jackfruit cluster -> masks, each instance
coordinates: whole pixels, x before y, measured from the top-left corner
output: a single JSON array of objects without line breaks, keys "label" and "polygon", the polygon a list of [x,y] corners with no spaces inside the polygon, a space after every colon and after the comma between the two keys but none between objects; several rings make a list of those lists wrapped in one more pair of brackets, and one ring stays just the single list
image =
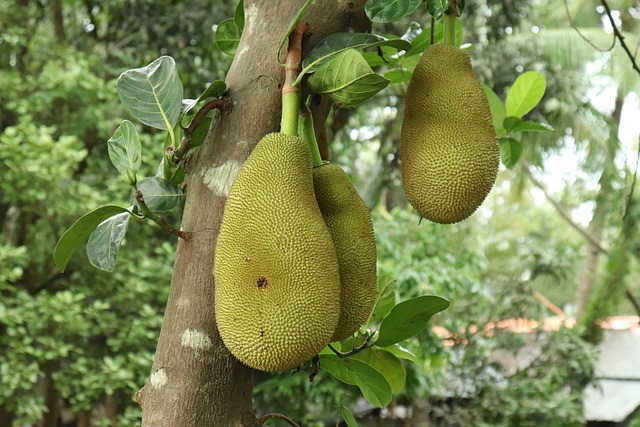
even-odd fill
[{"label": "jackfruit cluster", "polygon": [[[368,317],[375,299],[375,243],[369,218],[364,227],[345,216],[351,202],[356,206],[354,216],[362,218],[361,206],[356,204],[353,186],[346,185],[344,172],[336,179],[331,177],[339,175],[334,166],[328,167],[330,177],[326,177],[323,166],[316,171],[312,167],[310,150],[302,138],[280,134],[269,134],[262,139],[239,171],[230,189],[216,246],[215,263],[215,309],[217,325],[224,344],[238,360],[256,369],[267,371],[283,370],[298,366],[314,356],[337,336],[343,336],[346,331],[355,331]],[[343,251],[359,252],[367,255],[345,256]],[[362,269],[362,279],[356,279],[354,269]],[[364,298],[360,301],[344,301],[345,297]],[[326,186],[335,182],[341,183],[333,190]],[[365,292],[364,276],[367,276],[369,290]],[[338,237],[340,231],[351,234],[345,237]],[[354,291],[345,291],[345,284],[353,287]],[[349,231],[346,224],[355,228]]]},{"label": "jackfruit cluster", "polygon": [[495,182],[499,164],[499,149],[487,97],[473,71],[468,54],[459,48],[443,44],[436,44],[427,48],[418,63],[407,88],[405,104],[405,114],[402,125],[400,150],[401,154],[403,187],[408,200],[419,214],[434,222],[446,224],[462,221],[475,212],[485,199]]}]

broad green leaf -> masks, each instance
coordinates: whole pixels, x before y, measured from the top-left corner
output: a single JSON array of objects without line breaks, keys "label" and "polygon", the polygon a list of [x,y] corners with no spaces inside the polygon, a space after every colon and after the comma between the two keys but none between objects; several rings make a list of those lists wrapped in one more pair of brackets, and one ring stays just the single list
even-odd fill
[{"label": "broad green leaf", "polygon": [[118,251],[126,233],[128,224],[130,217],[130,213],[126,212],[114,216],[100,223],[90,236],[86,246],[86,251],[89,262],[95,267],[104,271],[111,271],[116,264]]},{"label": "broad green leaf", "polygon": [[524,73],[517,78],[508,93],[506,100],[506,115],[521,118],[535,107],[543,97],[546,89],[546,82],[545,77],[540,73],[531,71]]},{"label": "broad green leaf", "polygon": [[389,384],[393,393],[398,393],[404,388],[406,380],[406,371],[400,360],[392,353],[380,349],[372,348],[368,348],[350,357],[364,362],[376,369],[383,375]]},{"label": "broad green leaf", "polygon": [[365,12],[371,21],[377,23],[386,23],[395,22],[413,13],[421,4],[423,0],[368,0],[365,5]]},{"label": "broad green leaf", "polygon": [[124,120],[114,133],[107,143],[108,147],[108,153],[112,163],[121,174],[124,174],[128,167],[135,172],[139,170],[141,163],[141,146],[138,134],[134,125],[129,120]]},{"label": "broad green leaf", "polygon": [[378,339],[375,344],[380,347],[387,347],[416,335],[423,330],[428,327],[428,323],[433,315],[444,310],[449,307],[449,302],[441,297],[429,295],[430,296],[422,296],[407,300],[400,303],[395,306],[382,322],[380,326]]},{"label": "broad green leaf", "polygon": [[228,19],[224,20],[217,26],[214,37],[214,42],[223,53],[232,57],[235,55],[242,31],[243,30],[237,27],[236,22],[232,17]]},{"label": "broad green leaf", "polygon": [[297,24],[304,15],[307,9],[312,2],[312,0],[307,0],[289,22],[286,33],[279,45],[276,58],[279,65],[284,66],[285,64],[280,61],[281,53],[282,49],[287,41],[289,37],[297,25]]},{"label": "broad green leaf", "polygon": [[405,40],[398,38],[386,38],[378,35],[362,33],[336,33],[328,36],[315,46],[312,50],[305,58],[303,62],[303,68],[307,72],[312,72],[318,69],[320,65],[331,57],[349,48],[359,50],[375,47],[386,46],[390,46],[397,50],[407,50],[411,48],[411,43]]},{"label": "broad green leaf", "polygon": [[427,0],[426,3],[427,10],[430,14],[435,20],[439,20],[443,17],[444,13],[448,8],[448,0]]},{"label": "broad green leaf", "polygon": [[393,277],[386,275],[378,276],[377,285],[377,300],[368,323],[374,323],[380,320],[386,316],[396,304],[396,300],[395,287],[396,281]]},{"label": "broad green leaf", "polygon": [[241,34],[244,27],[244,2],[243,0],[239,0],[234,13],[234,21],[236,25],[236,26],[240,31]]},{"label": "broad green leaf", "polygon": [[86,214],[77,220],[60,238],[54,250],[53,256],[56,267],[63,272],[67,265],[74,251],[80,243],[84,241],[89,237],[96,227],[106,219],[118,214],[127,212],[127,209],[113,205],[106,205],[98,208]]},{"label": "broad green leaf", "polygon": [[154,212],[162,212],[169,211],[181,204],[185,196],[180,187],[168,180],[157,177],[148,177],[138,182],[138,188],[142,193],[145,203],[150,210]]},{"label": "broad green leaf", "polygon": [[410,81],[411,73],[407,69],[401,68],[394,68],[384,73],[384,77],[389,80],[389,85],[406,84]]},{"label": "broad green leaf", "polygon": [[504,134],[504,130],[503,123],[506,116],[506,110],[503,102],[493,90],[488,86],[482,83],[482,87],[487,97],[491,111],[492,118],[494,127],[499,138]]},{"label": "broad green leaf", "polygon": [[204,116],[200,123],[196,128],[191,137],[191,149],[198,147],[202,145],[205,139],[208,134],[209,130],[212,120],[212,118],[208,116]]},{"label": "broad green leaf", "polygon": [[355,418],[348,408],[344,406],[340,406],[340,414],[343,419],[347,425],[347,427],[359,427]]},{"label": "broad green leaf", "polygon": [[341,103],[343,108],[353,108],[370,98],[388,85],[389,81],[373,72],[370,67],[360,53],[353,49],[348,49],[334,56],[320,67],[308,80],[308,86],[311,92],[330,96],[336,102]]},{"label": "broad green leaf", "polygon": [[320,364],[322,369],[330,373],[340,381],[349,384],[357,386],[366,400],[373,405],[380,408],[387,406],[391,402],[392,396],[392,391],[390,385],[382,374],[374,368],[366,363],[352,358],[340,358],[335,355],[320,355]]},{"label": "broad green leaf", "polygon": [[122,102],[138,120],[147,125],[157,129],[168,130],[172,129],[177,122],[182,108],[183,87],[176,70],[175,62],[172,57],[162,56],[145,67],[128,70],[121,74],[117,82],[118,93]]},{"label": "broad green leaf", "polygon": [[205,100],[209,98],[218,98],[222,96],[225,92],[227,88],[225,81],[221,80],[216,80],[207,86],[207,87],[199,97],[198,96],[198,101]]},{"label": "broad green leaf", "polygon": [[548,132],[553,131],[553,128],[544,124],[528,120],[528,122],[516,117],[506,117],[504,120],[504,127],[507,133],[526,132]]},{"label": "broad green leaf", "polygon": [[386,347],[380,349],[390,353],[394,355],[399,358],[403,359],[408,360],[415,363],[420,363],[420,359],[412,352],[404,347],[398,344],[394,344],[394,345]]},{"label": "broad green leaf", "polygon": [[522,154],[523,148],[521,142],[513,138],[499,138],[500,153],[503,164],[508,168],[511,169],[516,165]]}]

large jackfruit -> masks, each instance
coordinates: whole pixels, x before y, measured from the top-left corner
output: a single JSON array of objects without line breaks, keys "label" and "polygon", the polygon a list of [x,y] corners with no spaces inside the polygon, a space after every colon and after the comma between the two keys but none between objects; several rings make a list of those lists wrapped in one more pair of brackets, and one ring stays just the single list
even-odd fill
[{"label": "large jackfruit", "polygon": [[341,285],[340,302],[340,320],[331,341],[341,340],[350,336],[367,320],[374,306],[377,291],[376,276],[376,245],[373,227],[368,209],[351,182],[348,176],[338,165],[327,163],[313,168],[313,179],[316,198],[325,222],[329,228],[337,253]]},{"label": "large jackfruit", "polygon": [[240,170],[230,190],[216,247],[215,264],[215,309],[218,328],[223,341],[234,356],[242,362],[256,369],[267,371],[282,370],[295,367],[316,355],[330,340],[338,323],[340,286],[336,252],[329,232],[318,207],[313,190],[311,155],[305,141],[297,137],[270,133],[261,140]]},{"label": "large jackfruit", "polygon": [[499,164],[499,149],[487,97],[473,72],[468,54],[460,49],[450,45],[436,44],[426,49],[414,71],[407,89],[401,139],[401,153],[403,186],[409,202],[424,217],[437,223],[455,223],[465,219],[477,210],[487,196],[495,182]]}]

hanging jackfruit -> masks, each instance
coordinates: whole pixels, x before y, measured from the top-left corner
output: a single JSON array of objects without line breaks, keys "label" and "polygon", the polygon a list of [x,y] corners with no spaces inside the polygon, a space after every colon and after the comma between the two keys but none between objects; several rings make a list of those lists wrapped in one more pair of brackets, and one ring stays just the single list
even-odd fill
[{"label": "hanging jackfruit", "polygon": [[499,164],[499,149],[487,98],[472,69],[469,54],[451,45],[437,44],[426,49],[414,71],[407,89],[401,137],[401,153],[403,186],[408,200],[421,216],[438,223],[455,223],[463,220],[475,212],[485,199],[495,182]]},{"label": "hanging jackfruit", "polygon": [[224,344],[238,360],[256,369],[267,371],[281,370],[296,367],[314,356],[330,341],[338,322],[340,289],[337,257],[331,236],[323,219],[314,196],[310,150],[303,139],[282,134],[269,134],[260,141],[238,173],[230,190],[217,242],[215,260],[215,309],[218,328]]},{"label": "hanging jackfruit", "polygon": [[373,226],[367,207],[345,172],[336,164],[327,163],[313,168],[313,180],[316,197],[320,210],[332,236],[337,253],[341,285],[340,302],[340,320],[331,341],[343,340],[353,334],[368,318],[374,306],[377,288],[376,279],[376,246]]}]

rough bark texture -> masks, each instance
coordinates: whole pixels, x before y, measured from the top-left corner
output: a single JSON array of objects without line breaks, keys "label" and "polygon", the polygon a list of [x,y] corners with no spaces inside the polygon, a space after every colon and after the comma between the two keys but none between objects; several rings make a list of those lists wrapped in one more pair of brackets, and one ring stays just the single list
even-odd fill
[{"label": "rough bark texture", "polygon": [[[232,65],[227,76],[229,106],[213,124],[206,142],[187,166],[187,193],[182,229],[193,233],[191,239],[179,242],[169,297],[150,378],[137,397],[143,409],[143,426],[201,427],[257,426],[252,407],[252,370],[236,361],[223,345],[214,323],[214,248],[228,191],[238,169],[262,136],[279,129],[283,72],[276,62],[276,51],[289,22],[303,4],[304,0],[245,0],[245,27]],[[307,49],[329,34],[354,28],[361,31],[369,26],[363,11],[364,0],[314,2],[306,14],[312,34],[303,45]]]}]

